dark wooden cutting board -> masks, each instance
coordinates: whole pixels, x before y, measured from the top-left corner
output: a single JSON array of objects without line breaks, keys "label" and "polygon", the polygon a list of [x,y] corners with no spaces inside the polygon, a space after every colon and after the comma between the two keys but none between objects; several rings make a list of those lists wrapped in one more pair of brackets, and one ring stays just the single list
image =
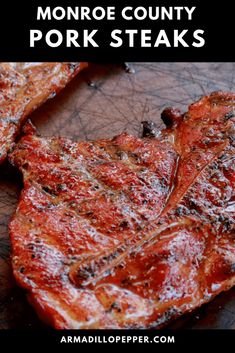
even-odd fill
[{"label": "dark wooden cutting board", "polygon": [[[92,65],[78,77],[61,93],[55,98],[44,105],[30,117],[43,136],[61,135],[77,139],[92,139],[110,137],[125,130],[135,134],[141,134],[141,120],[153,120],[160,125],[160,113],[165,106],[175,106],[185,110],[189,103],[196,100],[202,95],[218,90],[235,90],[235,63],[137,63],[130,65],[136,73],[128,73],[119,65]],[[33,310],[27,302],[24,291],[17,287],[12,276],[10,262],[10,245],[7,227],[9,219],[16,208],[17,202],[22,184],[21,176],[6,162],[0,169],[0,324],[0,328],[30,328],[45,327],[39,320]],[[195,312],[170,325],[177,328],[235,328],[235,288],[223,294],[209,304],[205,305]]]}]

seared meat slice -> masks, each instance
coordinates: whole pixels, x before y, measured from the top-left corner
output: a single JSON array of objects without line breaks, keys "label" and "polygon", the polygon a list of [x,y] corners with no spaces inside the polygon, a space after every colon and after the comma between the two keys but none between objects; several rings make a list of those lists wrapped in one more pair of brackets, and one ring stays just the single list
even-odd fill
[{"label": "seared meat slice", "polygon": [[145,138],[140,139],[124,133],[111,139],[91,142],[76,142],[58,138],[46,139],[36,136],[34,131],[28,126],[23,137],[10,156],[12,163],[21,169],[24,177],[24,187],[18,207],[10,225],[14,273],[18,283],[28,291],[29,299],[42,319],[57,328],[129,328],[160,327],[170,320],[194,309],[235,284],[235,249],[234,226],[235,212],[234,115],[235,95],[219,92],[203,98],[191,106],[185,115],[171,109],[164,110],[162,117],[168,127],[155,136],[145,128]]},{"label": "seared meat slice", "polygon": [[30,113],[48,99],[54,97],[87,63],[0,63],[0,164],[6,157],[7,153],[11,147],[14,140],[26,118]]}]

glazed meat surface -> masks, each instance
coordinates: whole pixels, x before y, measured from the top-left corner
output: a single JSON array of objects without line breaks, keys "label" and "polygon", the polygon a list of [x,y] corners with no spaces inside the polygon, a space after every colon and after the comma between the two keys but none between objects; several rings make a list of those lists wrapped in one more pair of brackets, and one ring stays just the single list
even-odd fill
[{"label": "glazed meat surface", "polygon": [[44,102],[48,99],[54,97],[87,63],[0,63],[0,164],[6,157],[7,153],[11,147],[19,131],[21,126],[25,121],[27,116]]},{"label": "glazed meat surface", "polygon": [[235,162],[234,108],[235,104],[235,94],[217,92],[203,98],[189,107],[189,111],[183,114],[173,109],[166,109],[161,116],[167,127],[157,134],[152,124],[144,123],[145,138],[138,138],[125,133],[110,139],[87,142],[76,142],[61,138],[46,139],[37,136],[30,126],[25,129],[25,133],[10,157],[12,163],[23,172],[24,186],[18,207],[10,224],[13,269],[18,284],[27,290],[29,300],[43,320],[56,328],[138,328],[161,327],[171,320],[198,307],[235,284]]}]

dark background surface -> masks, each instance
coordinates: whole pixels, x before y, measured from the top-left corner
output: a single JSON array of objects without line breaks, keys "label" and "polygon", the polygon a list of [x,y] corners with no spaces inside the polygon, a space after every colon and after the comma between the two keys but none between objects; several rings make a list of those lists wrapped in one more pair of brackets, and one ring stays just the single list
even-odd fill
[{"label": "dark background surface", "polygon": [[[190,103],[196,100],[202,95],[218,90],[235,91],[235,63],[137,63],[130,66],[136,73],[128,73],[119,65],[93,65],[74,79],[68,87],[55,98],[45,104],[30,117],[42,135],[46,136],[59,135],[70,137],[76,139],[92,139],[109,137],[126,130],[135,134],[141,134],[141,120],[153,120],[160,125],[160,114],[165,106],[175,106],[185,110]],[[0,169],[0,329],[15,328],[47,328],[39,320],[33,310],[27,302],[25,293],[16,286],[12,277],[10,262],[10,245],[7,227],[9,219],[16,207],[22,183],[21,178],[14,169],[6,163]],[[205,305],[195,312],[173,323],[170,327],[179,328],[235,328],[235,288],[226,293],[222,294],[209,304]]]}]

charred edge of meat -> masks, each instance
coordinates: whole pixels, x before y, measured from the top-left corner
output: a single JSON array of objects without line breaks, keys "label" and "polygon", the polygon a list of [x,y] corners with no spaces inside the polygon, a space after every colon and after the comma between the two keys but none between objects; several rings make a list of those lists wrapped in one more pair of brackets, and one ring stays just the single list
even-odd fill
[{"label": "charred edge of meat", "polygon": [[120,64],[122,65],[121,66],[125,71],[126,72],[130,74],[134,74],[135,72],[135,70],[129,63],[125,62]]},{"label": "charred edge of meat", "polygon": [[235,118],[235,110],[230,111],[229,113],[225,114],[224,119],[225,121],[229,120],[233,118]]},{"label": "charred edge of meat", "polygon": [[72,73],[79,67],[81,63],[79,62],[70,62],[69,64],[68,62],[68,67],[69,69]]},{"label": "charred edge of meat", "polygon": [[142,136],[143,138],[146,137],[157,137],[158,133],[158,129],[155,123],[151,121],[142,121],[141,123],[143,126]]},{"label": "charred edge of meat", "polygon": [[170,128],[177,126],[177,125],[182,119],[182,113],[179,109],[175,109],[170,107],[168,107],[164,109],[161,115],[161,118],[165,125]]},{"label": "charred edge of meat", "polygon": [[211,104],[217,105],[232,106],[230,107],[235,106],[234,94],[233,93],[225,92],[227,93],[220,91],[214,91],[216,92],[212,92],[208,98],[208,99]]}]

